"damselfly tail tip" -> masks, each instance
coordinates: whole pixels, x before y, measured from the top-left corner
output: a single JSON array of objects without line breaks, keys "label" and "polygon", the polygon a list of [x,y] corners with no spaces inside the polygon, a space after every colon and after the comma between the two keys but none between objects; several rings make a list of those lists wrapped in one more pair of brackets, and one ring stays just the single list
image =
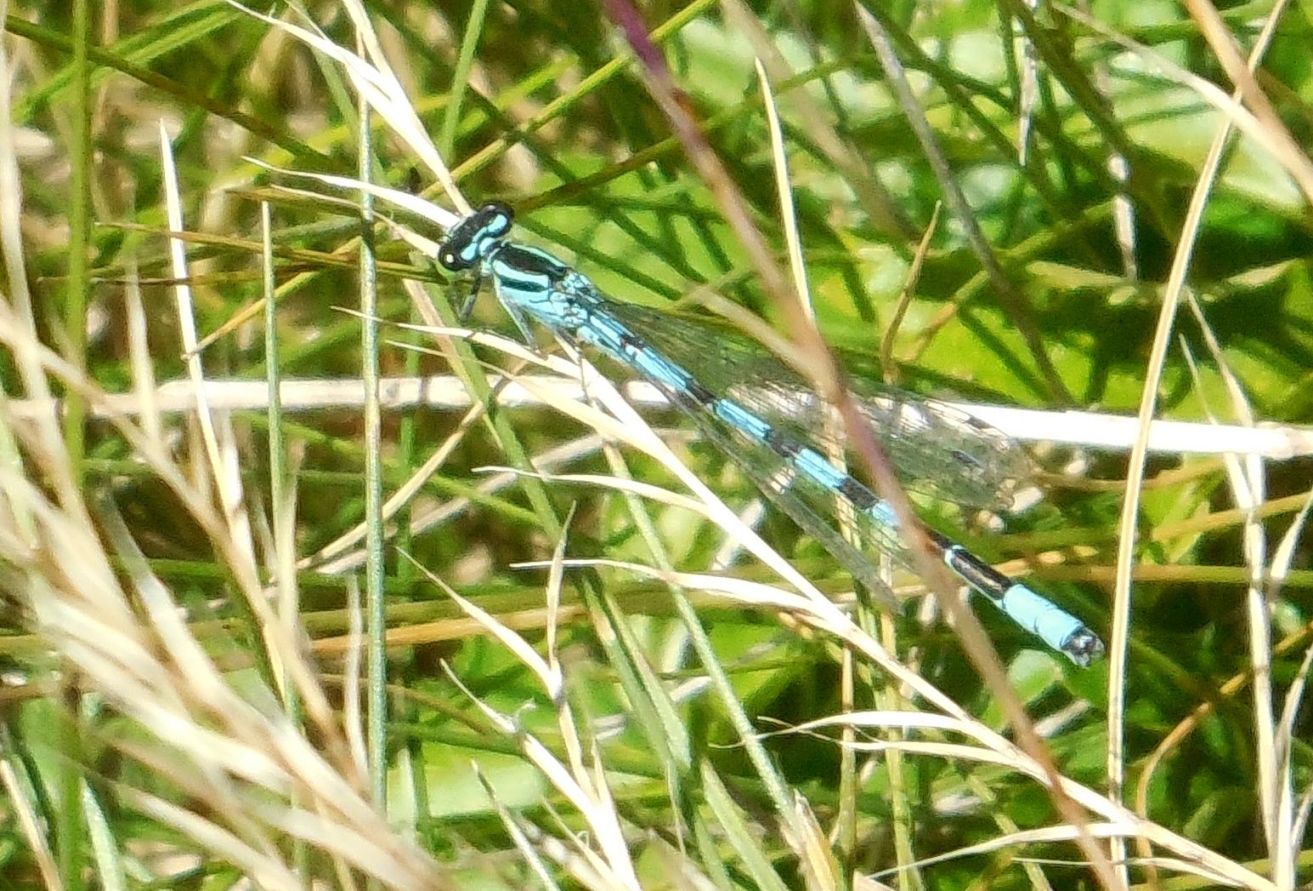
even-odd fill
[{"label": "damselfly tail tip", "polygon": [[1105,653],[1105,646],[1099,637],[1093,632],[1087,628],[1082,627],[1068,638],[1064,643],[1061,649],[1070,658],[1072,662],[1081,667],[1087,667],[1092,663],[1101,659]]}]

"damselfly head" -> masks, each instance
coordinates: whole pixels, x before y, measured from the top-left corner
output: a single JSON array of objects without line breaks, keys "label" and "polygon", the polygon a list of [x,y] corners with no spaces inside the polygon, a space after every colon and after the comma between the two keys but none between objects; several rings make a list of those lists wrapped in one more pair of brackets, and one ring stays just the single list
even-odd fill
[{"label": "damselfly head", "polygon": [[496,245],[510,230],[513,220],[513,213],[508,206],[498,203],[488,203],[463,219],[450,229],[438,253],[438,261],[447,271],[457,272],[470,269],[488,256]]}]

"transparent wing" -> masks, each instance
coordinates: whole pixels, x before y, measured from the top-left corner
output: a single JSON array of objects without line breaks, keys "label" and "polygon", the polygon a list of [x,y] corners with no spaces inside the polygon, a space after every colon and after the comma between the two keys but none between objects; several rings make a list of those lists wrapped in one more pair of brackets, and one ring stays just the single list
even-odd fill
[{"label": "transparent wing", "polygon": [[[590,291],[598,310],[623,325],[632,341],[627,348],[654,350],[696,377],[701,392],[681,384],[682,376],[653,374],[646,377],[768,496],[865,586],[890,597],[876,565],[862,550],[876,548],[911,570],[916,568],[889,508],[881,502],[864,512],[849,485],[827,484],[796,469],[795,461],[804,448],[818,449],[818,433],[804,425],[823,408],[801,377],[743,339],[632,306],[613,303]],[[878,396],[864,398],[862,412],[884,438],[903,475],[921,480],[943,498],[997,500],[1000,487],[1016,477],[1009,471],[1000,474],[997,457],[1016,459],[1005,438],[988,428],[962,421],[962,414],[932,401],[883,389]],[[735,426],[724,413],[709,410],[709,396],[732,400],[772,426],[769,437],[756,425]],[[947,466],[965,466],[969,486],[949,477],[924,479],[919,476]],[[845,537],[844,529],[855,531],[860,539],[855,545]]]},{"label": "transparent wing", "polygon": [[915,571],[914,563],[896,527],[875,522],[872,518],[855,510],[848,511],[845,518],[859,537],[857,545],[849,541],[836,518],[843,515],[843,497],[795,471],[779,453],[760,440],[754,439],[716,417],[686,393],[659,380],[649,378],[650,382],[663,392],[671,403],[688,415],[703,436],[731,459],[737,468],[743,473],[805,532],[813,538],[861,584],[881,597],[887,605],[896,610],[898,605],[885,581],[881,579],[878,567],[860,548],[872,548],[888,555],[906,568]]},{"label": "transparent wing", "polygon": [[[1023,450],[998,430],[964,412],[940,402],[867,381],[851,380],[848,386],[861,413],[880,440],[896,472],[907,487],[939,499],[969,506],[1007,509],[1017,484],[1029,476],[1030,463]],[[730,397],[798,441],[815,444],[822,453],[834,454],[837,436],[830,435],[829,408],[802,377],[759,346],[734,332],[667,315],[639,306],[605,300],[606,309],[671,360],[687,368],[714,394]]]}]

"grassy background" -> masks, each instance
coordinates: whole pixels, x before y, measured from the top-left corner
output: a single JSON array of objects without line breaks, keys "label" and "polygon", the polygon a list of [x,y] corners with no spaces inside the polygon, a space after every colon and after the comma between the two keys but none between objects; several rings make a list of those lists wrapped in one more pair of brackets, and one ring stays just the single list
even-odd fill
[{"label": "grassy background", "polygon": [[[375,112],[363,150],[360,104],[342,61],[224,2],[104,6],[78,1],[11,8],[6,46],[12,81],[2,161],[21,186],[0,196],[6,272],[3,544],[7,674],[0,887],[221,887],[251,876],[268,885],[508,887],[542,879],[593,887],[873,887],[1093,887],[1097,882],[1198,886],[1192,870],[1222,870],[1244,887],[1289,886],[1301,873],[1309,764],[1299,700],[1307,667],[1308,550],[1300,542],[1308,459],[1231,468],[1217,457],[1150,456],[1140,498],[1133,599],[1113,593],[1129,451],[1037,448],[1045,499],[997,532],[938,504],[926,516],[1033,579],[1129,655],[1083,671],[1059,661],[986,609],[980,615],[1002,659],[1007,689],[986,681],[930,600],[916,598],[892,624],[857,603],[849,632],[818,622],[823,612],[753,604],[760,591],[712,595],[686,577],[680,589],[629,571],[515,569],[562,553],[709,572],[726,534],[698,512],[598,486],[486,471],[489,465],[632,477],[683,492],[669,465],[634,448],[608,449],[557,404],[487,409],[467,343],[396,326],[447,313],[467,295],[386,226],[362,227],[357,194],[255,165],[356,178],[362,154],[372,180],[452,206],[395,118]],[[659,81],[598,4],[365,4],[388,63],[470,203],[500,198],[517,208],[520,236],[579,266],[614,298],[692,315],[735,305],[794,335],[724,211],[727,190],[782,266],[790,228],[801,242],[819,330],[850,370],[926,393],[1051,409],[1055,436],[1069,408],[1134,413],[1149,387],[1161,417],[1263,421],[1294,430],[1310,416],[1309,200],[1296,151],[1312,130],[1308,7],[1284,8],[1255,86],[1274,108],[1230,146],[1201,217],[1186,210],[1218,127],[1247,117],[1205,89],[1232,86],[1200,22],[1177,4],[1105,2],[1091,8],[1098,27],[1061,9],[986,4],[874,6],[917,104],[900,104],[854,7],[832,4],[647,4],[641,14],[727,177],[701,174],[650,93]],[[1087,821],[1120,823],[1128,871],[1091,868],[1043,774],[1021,771],[1012,691],[1062,776],[1115,798],[1104,811],[1074,793]],[[457,374],[480,409],[365,407],[351,394],[376,371],[385,377]],[[768,511],[760,533],[822,591],[852,605],[850,580],[788,521]],[[674,436],[676,453],[734,509],[750,503],[756,489],[711,448]],[[764,57],[779,110],[796,218],[781,221],[770,129],[753,55]],[[253,404],[207,413],[166,385],[189,377],[256,383]],[[1159,380],[1150,373],[1173,261],[1193,244],[1192,264]],[[1221,11],[1226,36],[1247,53],[1274,7],[1252,2]],[[1027,45],[1040,72],[1025,163],[1017,155]],[[346,51],[356,44],[344,7],[315,3],[309,18]],[[505,312],[485,292],[469,324],[512,334]],[[908,115],[923,115],[951,174],[940,178]],[[740,556],[731,577],[783,585],[758,559]],[[265,383],[318,382],[329,408],[299,389],[271,401]],[[384,521],[369,498],[410,484],[401,509]],[[947,190],[956,187],[971,212],[944,207],[923,251],[917,248]],[[871,652],[886,640],[910,673],[899,682]],[[379,210],[433,239],[441,229],[379,201]],[[549,661],[539,664],[488,629],[513,629]],[[986,275],[966,220],[982,232],[999,273]],[[744,737],[828,718],[824,732]],[[379,345],[356,314],[360,301],[384,323]],[[169,230],[185,231],[186,266],[170,259]],[[185,356],[190,328],[209,340],[190,370]],[[47,385],[67,411],[57,419],[39,412]],[[836,716],[874,709],[858,737]],[[261,199],[271,199],[270,250],[262,250]],[[363,530],[387,542],[370,570]],[[1151,852],[1186,863],[1154,872],[1142,858]],[[487,613],[476,622],[439,580]],[[1119,156],[1131,172],[1120,189],[1108,168]],[[499,368],[521,367],[494,350],[476,350]],[[161,162],[161,122],[176,170]],[[1129,636],[1112,628],[1129,603]]]}]

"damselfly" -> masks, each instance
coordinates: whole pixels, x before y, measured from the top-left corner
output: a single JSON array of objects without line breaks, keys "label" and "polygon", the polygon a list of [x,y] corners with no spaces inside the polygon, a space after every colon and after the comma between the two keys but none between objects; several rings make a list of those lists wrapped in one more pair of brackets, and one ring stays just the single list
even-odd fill
[{"label": "damselfly", "polygon": [[[500,301],[530,343],[529,316],[571,342],[596,347],[644,377],[694,420],[701,432],[734,459],[759,488],[817,540],[863,585],[885,592],[876,563],[844,537],[835,518],[837,506],[846,506],[863,543],[869,542],[908,568],[915,568],[891,505],[832,461],[821,422],[825,406],[800,376],[765,352],[737,338],[711,337],[695,324],[606,298],[588,278],[543,250],[508,240],[513,213],[501,204],[487,204],[450,229],[439,252],[440,265],[453,272],[470,270],[492,282]],[[980,506],[997,506],[1024,471],[1027,462],[1015,445],[993,428],[942,403],[893,390],[857,394],[862,411],[902,476],[951,501]],[[1078,664],[1085,665],[1103,654],[1103,643],[1089,628],[1058,606],[931,528],[925,530],[928,544],[955,574],[1023,627]]]}]

